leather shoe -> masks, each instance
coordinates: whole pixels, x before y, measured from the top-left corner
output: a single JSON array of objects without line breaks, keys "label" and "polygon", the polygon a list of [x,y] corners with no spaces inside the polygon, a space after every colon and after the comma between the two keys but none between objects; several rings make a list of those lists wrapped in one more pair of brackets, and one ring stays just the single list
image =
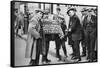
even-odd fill
[{"label": "leather shoe", "polygon": [[82,54],[81,57],[85,57],[86,55],[87,54]]},{"label": "leather shoe", "polygon": [[51,60],[47,59],[46,58],[46,62],[51,62]]},{"label": "leather shoe", "polygon": [[78,62],[81,61],[81,58],[79,58],[75,60]]}]

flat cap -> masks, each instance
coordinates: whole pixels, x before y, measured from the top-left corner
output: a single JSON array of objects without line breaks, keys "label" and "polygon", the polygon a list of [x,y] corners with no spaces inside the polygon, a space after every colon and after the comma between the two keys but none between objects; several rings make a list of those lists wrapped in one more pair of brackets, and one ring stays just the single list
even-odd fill
[{"label": "flat cap", "polygon": [[44,10],[44,14],[47,14],[51,11],[48,10]]},{"label": "flat cap", "polygon": [[95,10],[93,8],[89,8],[88,11],[89,12],[91,12]]},{"label": "flat cap", "polygon": [[45,12],[41,9],[35,9],[35,12],[40,12],[44,13]]},{"label": "flat cap", "polygon": [[55,9],[61,11],[61,9],[59,8],[57,8]]},{"label": "flat cap", "polygon": [[83,12],[84,12],[88,10],[89,9],[84,8],[80,11]]}]

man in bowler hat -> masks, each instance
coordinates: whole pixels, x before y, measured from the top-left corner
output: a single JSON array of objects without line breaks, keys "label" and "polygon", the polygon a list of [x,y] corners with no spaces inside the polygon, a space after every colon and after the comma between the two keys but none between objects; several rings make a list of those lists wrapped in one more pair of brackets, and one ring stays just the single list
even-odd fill
[{"label": "man in bowler hat", "polygon": [[[78,17],[76,14],[77,10],[74,8],[70,8],[67,12],[67,13],[70,17],[69,24],[69,28],[71,39],[71,40],[73,43],[72,42],[73,46],[72,44],[73,53],[74,57],[72,59],[74,60],[81,61],[80,52],[80,48],[79,47],[80,41],[82,38],[81,34],[82,36],[81,31],[82,29],[79,18]],[[70,41],[70,40],[69,39],[69,41]]]}]

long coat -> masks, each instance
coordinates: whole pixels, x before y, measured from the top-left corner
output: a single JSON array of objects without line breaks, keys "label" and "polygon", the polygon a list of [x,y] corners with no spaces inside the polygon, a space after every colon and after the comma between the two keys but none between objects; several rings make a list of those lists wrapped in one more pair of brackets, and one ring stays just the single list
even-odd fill
[{"label": "long coat", "polygon": [[70,17],[69,23],[69,27],[71,30],[71,36],[73,41],[80,40],[82,39],[82,32],[81,34],[82,30],[82,29],[79,18],[77,17],[79,16],[73,15],[74,16]]},{"label": "long coat", "polygon": [[40,36],[39,32],[40,28],[39,22],[34,16],[30,21],[28,28],[28,34],[27,38],[26,47],[25,58],[29,58],[36,59],[36,44],[37,40],[35,39],[38,39]]}]

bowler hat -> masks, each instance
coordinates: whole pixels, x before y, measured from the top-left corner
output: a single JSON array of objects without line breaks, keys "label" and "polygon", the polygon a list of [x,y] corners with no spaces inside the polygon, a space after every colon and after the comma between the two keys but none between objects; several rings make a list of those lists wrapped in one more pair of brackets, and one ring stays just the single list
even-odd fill
[{"label": "bowler hat", "polygon": [[69,8],[67,12],[68,15],[69,13],[69,11],[75,11],[76,12],[77,11],[76,8]]}]

